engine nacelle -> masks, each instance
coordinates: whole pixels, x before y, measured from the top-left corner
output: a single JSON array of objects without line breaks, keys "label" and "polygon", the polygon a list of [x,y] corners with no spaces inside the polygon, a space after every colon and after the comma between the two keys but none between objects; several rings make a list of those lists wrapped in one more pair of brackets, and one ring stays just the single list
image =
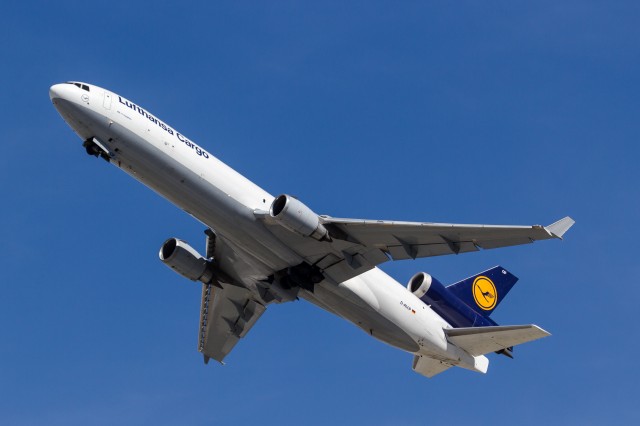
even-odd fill
[{"label": "engine nacelle", "polygon": [[288,195],[284,194],[277,197],[273,202],[270,208],[270,216],[278,221],[278,223],[290,230],[298,233],[304,236],[308,236],[320,241],[328,239],[328,231],[322,224],[318,215],[300,201]]},{"label": "engine nacelle", "polygon": [[428,300],[434,299],[438,300],[443,299],[443,292],[447,292],[447,291],[443,284],[429,274],[424,272],[419,272],[412,277],[407,285],[407,289],[419,298],[426,302]]},{"label": "engine nacelle", "polygon": [[495,325],[467,305],[440,282],[429,274],[424,272],[419,272],[412,277],[406,288],[454,327],[469,327],[481,325]]},{"label": "engine nacelle", "polygon": [[174,238],[169,238],[161,247],[159,253],[160,260],[177,273],[193,281],[200,281],[204,283],[210,283],[213,277],[212,266],[211,262],[202,256],[192,247],[184,241]]}]

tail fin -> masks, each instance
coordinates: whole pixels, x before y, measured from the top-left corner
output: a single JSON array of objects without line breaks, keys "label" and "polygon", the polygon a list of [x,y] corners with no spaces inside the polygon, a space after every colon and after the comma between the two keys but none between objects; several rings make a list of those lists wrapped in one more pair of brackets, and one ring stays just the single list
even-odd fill
[{"label": "tail fin", "polygon": [[446,288],[480,315],[488,318],[518,280],[519,279],[500,266],[497,266],[448,286]]}]

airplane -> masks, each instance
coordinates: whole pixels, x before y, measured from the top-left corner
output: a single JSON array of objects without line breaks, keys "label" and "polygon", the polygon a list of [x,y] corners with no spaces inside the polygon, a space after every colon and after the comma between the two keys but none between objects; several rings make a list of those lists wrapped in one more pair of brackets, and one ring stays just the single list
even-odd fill
[{"label": "airplane", "polygon": [[500,265],[445,287],[439,280],[424,272],[416,273],[405,287],[377,267],[384,262],[470,252],[529,243],[540,240],[561,239],[575,222],[566,217],[546,227],[409,222],[337,218],[317,214],[297,198],[287,194],[273,196],[225,164],[208,151],[139,105],[113,92],[88,83],[73,81],[50,86],[50,99],[61,116],[80,138],[87,153],[116,166],[185,211],[205,226],[204,256],[182,239],[169,238],[161,245],[159,259],[182,277],[202,284],[202,290],[197,347],[207,364],[211,358],[222,363],[240,339],[244,338],[269,305],[303,299],[352,323],[374,338],[413,355],[412,370],[429,378],[454,366],[482,373],[487,373],[489,361],[486,355],[493,352],[513,357],[513,346],[548,336],[548,332],[533,324],[500,326],[490,316],[518,279]]}]

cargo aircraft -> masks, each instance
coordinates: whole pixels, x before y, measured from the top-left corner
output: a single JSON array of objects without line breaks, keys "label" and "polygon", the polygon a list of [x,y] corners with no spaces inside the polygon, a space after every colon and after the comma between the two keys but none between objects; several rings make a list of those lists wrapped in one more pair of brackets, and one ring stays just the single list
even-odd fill
[{"label": "cargo aircraft", "polygon": [[512,357],[513,346],[547,336],[547,332],[534,324],[498,326],[489,316],[518,279],[500,265],[447,286],[425,272],[416,273],[404,287],[376,266],[388,261],[456,254],[560,238],[575,222],[568,216],[548,226],[506,226],[411,222],[336,218],[317,214],[297,198],[286,194],[273,196],[222,162],[208,151],[139,105],[111,91],[84,82],[67,82],[50,87],[50,98],[58,112],[80,138],[87,153],[103,159],[124,171],[194,217],[205,226],[204,256],[182,239],[170,238],[160,247],[159,259],[181,276],[203,283],[198,334],[198,348],[207,363],[211,358],[222,363],[238,342],[247,334],[269,305],[304,299],[354,324],[375,338],[413,355],[413,370],[429,378],[454,366],[485,373],[489,362],[485,354],[495,352]]}]

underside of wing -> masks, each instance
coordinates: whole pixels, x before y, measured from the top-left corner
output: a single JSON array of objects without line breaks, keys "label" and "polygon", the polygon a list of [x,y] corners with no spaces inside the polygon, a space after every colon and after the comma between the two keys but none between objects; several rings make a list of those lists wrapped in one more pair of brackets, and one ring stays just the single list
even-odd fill
[{"label": "underside of wing", "polygon": [[320,221],[327,231],[328,237],[321,240],[303,236],[280,225],[262,211],[255,211],[256,215],[264,219],[265,226],[280,240],[297,253],[302,256],[307,263],[316,267],[327,277],[339,282],[347,280],[391,259],[396,260],[411,259],[461,253],[530,243],[540,240],[559,238],[575,223],[569,216],[546,227],[540,225],[524,226],[459,224],[408,222],[354,219],[344,219],[321,216]]},{"label": "underside of wing", "polygon": [[575,223],[571,218],[567,217],[547,227],[539,225],[528,226],[484,225],[404,222],[327,218],[324,225],[337,228],[351,239],[367,247],[375,247],[387,253],[395,260],[410,259],[460,253],[531,243],[535,241],[561,237]]},{"label": "underside of wing", "polygon": [[204,355],[206,363],[210,358],[222,362],[242,337],[244,337],[266,309],[265,306],[253,299],[249,290],[238,286],[226,285],[222,288],[209,284],[203,284],[198,349]]}]

